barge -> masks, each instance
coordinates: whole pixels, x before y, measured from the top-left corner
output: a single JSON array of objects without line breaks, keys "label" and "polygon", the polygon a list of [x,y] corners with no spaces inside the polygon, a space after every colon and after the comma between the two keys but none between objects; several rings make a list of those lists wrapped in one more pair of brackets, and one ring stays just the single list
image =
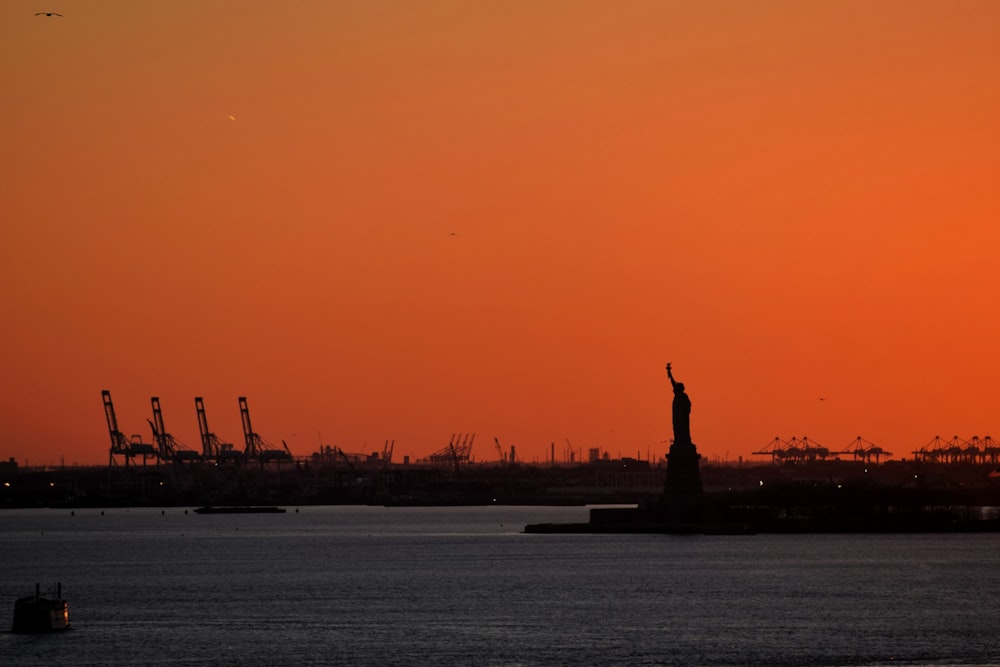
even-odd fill
[{"label": "barge", "polygon": [[286,509],[274,506],[205,506],[194,509],[194,512],[200,514],[245,514],[250,513],[254,514],[261,513],[286,513]]}]

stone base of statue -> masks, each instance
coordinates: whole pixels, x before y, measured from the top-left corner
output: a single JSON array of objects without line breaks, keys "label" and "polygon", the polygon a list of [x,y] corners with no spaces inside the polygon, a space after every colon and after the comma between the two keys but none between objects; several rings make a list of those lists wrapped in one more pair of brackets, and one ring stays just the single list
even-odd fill
[{"label": "stone base of statue", "polygon": [[698,496],[702,495],[702,487],[699,464],[700,457],[694,444],[690,442],[675,442],[671,444],[667,458],[667,470],[664,495],[668,501],[672,498]]},{"label": "stone base of statue", "polygon": [[684,532],[686,527],[699,526],[702,519],[703,509],[703,495],[699,464],[700,457],[693,442],[675,442],[671,445],[667,458],[667,472],[663,495],[660,503],[659,518],[671,531]]}]

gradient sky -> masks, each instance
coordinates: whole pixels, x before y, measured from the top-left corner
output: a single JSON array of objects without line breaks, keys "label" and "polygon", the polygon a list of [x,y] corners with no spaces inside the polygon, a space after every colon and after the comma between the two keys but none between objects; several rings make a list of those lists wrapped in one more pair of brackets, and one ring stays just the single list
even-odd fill
[{"label": "gradient sky", "polygon": [[667,360],[691,394],[693,439],[707,459],[745,457],[775,438],[805,437],[838,451],[860,436],[902,457],[938,437],[1000,436],[997,279],[1000,232],[1000,3],[990,1],[674,2],[667,0],[244,1],[12,0],[0,4],[0,345],[0,457],[31,463],[106,463],[109,444],[100,391],[111,390],[121,430],[149,439],[150,396],[159,396],[168,432],[199,450],[193,397],[203,395],[213,431],[242,448],[237,396],[248,396],[255,431],[303,456],[326,444],[366,453],[394,439],[396,456],[426,457],[458,432],[477,433],[474,459],[497,459],[493,437],[528,460],[596,446],[614,456],[663,457],[671,429]]}]

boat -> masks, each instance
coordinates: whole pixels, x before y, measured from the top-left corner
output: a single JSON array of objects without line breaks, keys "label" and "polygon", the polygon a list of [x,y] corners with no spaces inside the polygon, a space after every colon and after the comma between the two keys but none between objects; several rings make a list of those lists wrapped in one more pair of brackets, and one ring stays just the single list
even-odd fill
[{"label": "boat", "polygon": [[57,585],[57,591],[55,597],[45,597],[41,595],[40,586],[36,583],[35,594],[20,598],[15,601],[13,623],[11,631],[15,633],[40,633],[66,631],[70,629],[67,601],[61,597],[61,583]]},{"label": "boat", "polygon": [[194,512],[200,514],[233,514],[256,513],[285,513],[287,509],[273,506],[205,506],[194,509]]}]

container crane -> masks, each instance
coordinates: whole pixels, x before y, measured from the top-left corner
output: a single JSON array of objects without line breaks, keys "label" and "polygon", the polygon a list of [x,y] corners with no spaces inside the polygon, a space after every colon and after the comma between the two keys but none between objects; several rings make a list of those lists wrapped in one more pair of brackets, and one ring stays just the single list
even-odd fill
[{"label": "container crane", "polygon": [[198,460],[200,458],[198,454],[178,441],[170,434],[166,432],[160,404],[158,397],[151,397],[153,420],[147,420],[151,427],[154,441],[158,449],[158,455],[161,460],[168,460],[177,462]]},{"label": "container crane", "polygon": [[846,448],[838,453],[844,455],[852,455],[855,461],[862,461],[865,463],[870,463],[873,457],[878,464],[880,458],[892,456],[892,452],[887,451],[875,444],[858,435]]},{"label": "container crane", "polygon": [[983,454],[985,460],[994,465],[998,464],[998,455],[1000,455],[1000,447],[997,442],[992,439],[988,434],[983,441]]},{"label": "container crane", "polygon": [[203,398],[195,397],[195,403],[202,446],[202,455],[204,459],[220,462],[237,460],[241,458],[242,454],[236,450],[232,443],[223,443],[209,428]]},{"label": "container crane", "polygon": [[119,430],[112,400],[109,390],[103,390],[102,395],[105,413],[111,441],[111,446],[109,452],[109,467],[114,465],[114,455],[121,455],[125,456],[125,465],[128,466],[131,455],[129,447],[129,442],[125,435]]},{"label": "container crane", "polygon": [[[458,442],[454,438],[449,442],[448,453],[456,471],[461,468],[459,450],[462,446],[460,442],[460,436]],[[467,443],[469,434],[465,434],[465,439]]]},{"label": "container crane", "polygon": [[775,438],[757,451],[753,451],[751,455],[770,456],[775,464],[788,458],[788,447],[789,443],[781,440],[781,438],[776,436]]},{"label": "container crane", "polygon": [[463,441],[463,434],[459,433],[454,433],[447,446],[431,454],[429,460],[433,463],[439,464],[444,463],[450,463],[457,471],[463,465],[471,462],[471,450],[475,435],[466,433]]},{"label": "container crane", "polygon": [[252,430],[247,400],[246,397],[238,397],[246,446],[244,453],[244,458],[257,457],[262,464],[266,461],[288,461],[293,459],[287,447],[280,449],[269,443]]},{"label": "container crane", "polygon": [[471,453],[476,433],[472,433],[471,437],[467,437],[466,441],[463,442],[461,452],[456,452],[456,467],[459,462],[459,457],[464,457],[464,463],[471,463]]},{"label": "container crane", "polygon": [[121,455],[125,457],[125,464],[127,468],[131,459],[138,455],[142,455],[144,464],[147,456],[156,454],[153,446],[142,442],[141,436],[135,435],[128,439],[119,429],[111,396],[109,390],[102,390],[102,398],[111,441],[111,447],[109,451],[109,468],[115,464],[115,455]]},{"label": "container crane", "polygon": [[808,461],[825,460],[831,453],[828,447],[826,447],[804,436],[801,440],[801,454],[802,460]]}]

